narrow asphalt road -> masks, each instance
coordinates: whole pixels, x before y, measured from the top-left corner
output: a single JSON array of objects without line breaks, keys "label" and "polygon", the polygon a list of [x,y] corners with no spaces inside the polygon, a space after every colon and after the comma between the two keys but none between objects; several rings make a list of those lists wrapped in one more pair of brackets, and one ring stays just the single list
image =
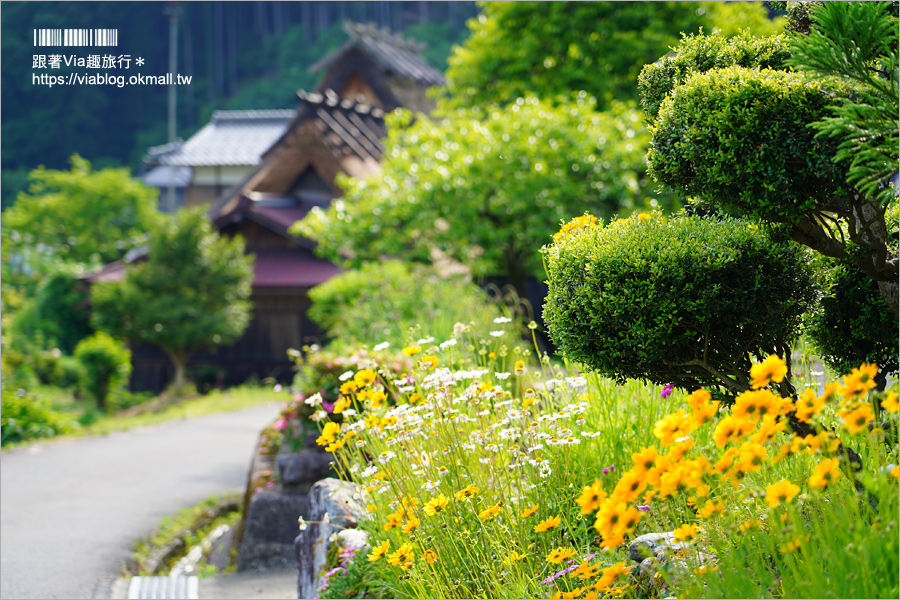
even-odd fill
[{"label": "narrow asphalt road", "polygon": [[164,517],[213,495],[243,489],[259,430],[277,417],[277,403],[249,409],[173,422],[100,437],[78,439],[16,449],[0,454],[0,596],[5,598],[108,598],[112,581],[129,555],[134,541],[151,533]]}]

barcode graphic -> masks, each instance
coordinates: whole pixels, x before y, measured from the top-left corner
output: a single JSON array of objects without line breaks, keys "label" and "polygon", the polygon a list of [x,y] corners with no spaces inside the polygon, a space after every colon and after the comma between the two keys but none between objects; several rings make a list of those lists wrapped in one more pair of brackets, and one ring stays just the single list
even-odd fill
[{"label": "barcode graphic", "polygon": [[34,29],[34,46],[118,46],[118,29],[90,29],[86,28],[78,29]]}]

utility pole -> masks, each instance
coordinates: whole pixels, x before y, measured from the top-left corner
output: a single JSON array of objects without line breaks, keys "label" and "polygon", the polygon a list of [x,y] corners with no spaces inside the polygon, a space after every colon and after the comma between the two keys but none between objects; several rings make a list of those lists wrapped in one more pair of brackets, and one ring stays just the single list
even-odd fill
[{"label": "utility pole", "polygon": [[[171,78],[168,89],[168,141],[171,145],[176,140],[176,129],[177,99],[176,95],[177,47],[177,27],[178,19],[181,13],[181,2],[171,1],[166,4],[163,14],[169,18],[169,72]],[[175,165],[170,165],[169,174],[169,184],[165,212],[175,212]]]}]

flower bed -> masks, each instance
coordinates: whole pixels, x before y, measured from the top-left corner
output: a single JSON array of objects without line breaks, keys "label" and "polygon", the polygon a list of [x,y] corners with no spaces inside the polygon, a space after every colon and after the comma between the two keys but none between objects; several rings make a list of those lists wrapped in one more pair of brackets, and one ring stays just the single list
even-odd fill
[{"label": "flower bed", "polygon": [[[328,584],[369,597],[721,597],[896,597],[898,590],[897,394],[871,394],[874,366],[864,366],[822,391],[807,389],[795,402],[772,391],[785,372],[779,359],[772,357],[750,372],[756,387],[725,407],[700,389],[689,394],[630,381],[622,386],[547,359],[529,364],[529,351],[459,327],[453,340],[411,345],[403,350],[413,367],[399,377],[388,354],[370,357],[339,374],[341,396],[322,420],[318,443],[335,454],[339,474],[359,484],[368,515],[357,525],[369,534],[370,548],[343,558]],[[657,569],[634,568],[641,546],[628,548],[636,535],[672,531],[670,555],[660,554]],[[813,428],[814,434],[800,437],[788,425],[788,415],[796,411],[796,418]],[[856,468],[846,460],[843,448],[852,448],[863,460]]]}]

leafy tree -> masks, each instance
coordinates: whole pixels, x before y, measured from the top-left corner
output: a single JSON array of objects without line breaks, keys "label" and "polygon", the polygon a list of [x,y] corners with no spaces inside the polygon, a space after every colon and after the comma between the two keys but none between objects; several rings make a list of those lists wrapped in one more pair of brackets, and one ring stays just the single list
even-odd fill
[{"label": "leafy tree", "polygon": [[145,242],[147,232],[161,217],[156,208],[156,192],[131,177],[129,171],[123,168],[92,170],[89,162],[76,154],[70,158],[71,168],[67,171],[38,168],[31,171],[29,193],[20,194],[16,204],[3,213],[3,243],[10,252],[43,254],[67,263],[96,264],[115,261]]},{"label": "leafy tree", "polygon": [[758,2],[725,3],[721,2],[483,2],[483,13],[468,23],[472,33],[462,46],[457,46],[448,61],[447,80],[448,103],[453,106],[485,105],[510,102],[527,93],[547,99],[583,90],[598,98],[602,110],[613,100],[637,100],[635,81],[642,65],[653,61],[678,41],[681,32],[695,32],[702,27],[708,30],[719,28],[734,34],[736,26],[747,27],[761,36],[775,33],[780,24],[767,20],[765,8]]},{"label": "leafy tree", "polygon": [[364,180],[341,180],[346,195],[327,210],[316,209],[293,230],[319,242],[319,251],[332,260],[342,260],[353,266],[388,255],[423,263],[445,256],[470,266],[474,275],[504,274],[524,298],[526,277],[542,272],[538,250],[561,222],[590,209],[604,216],[657,202],[647,197],[642,141],[647,138],[636,111],[619,105],[616,113],[594,113],[592,100],[581,98],[576,102],[556,107],[532,97],[489,112],[478,109],[459,109],[439,122],[421,118],[413,123],[409,112],[389,116],[387,148],[380,171]]},{"label": "leafy tree", "polygon": [[34,297],[26,300],[19,310],[14,311],[10,324],[13,335],[13,341],[17,349],[24,351],[38,350],[41,341],[58,348],[64,353],[70,354],[78,342],[92,333],[89,321],[88,302],[88,294],[83,283],[75,281],[69,273],[59,272],[44,279],[39,283]]},{"label": "leafy tree", "polygon": [[96,328],[136,342],[143,341],[157,345],[169,356],[175,367],[175,389],[180,390],[185,382],[185,367],[190,357],[199,349],[234,343],[249,323],[250,309],[249,297],[252,278],[252,257],[245,256],[243,239],[220,239],[202,209],[180,210],[174,220],[165,223],[154,231],[146,259],[128,267],[124,278],[121,282],[95,284],[92,290],[93,323]]},{"label": "leafy tree", "polygon": [[[785,72],[735,66],[719,69],[714,62],[690,61],[698,40],[687,38],[671,58],[643,69],[641,83],[655,77],[672,61],[682,61],[684,78],[673,78],[671,89],[655,85],[656,92],[642,98],[649,112],[651,103],[659,102],[659,111],[651,129],[653,138],[648,160],[651,172],[658,181],[679,192],[701,198],[719,210],[787,224],[791,238],[825,255],[852,263],[878,283],[881,295],[894,312],[898,312],[898,264],[896,255],[891,253],[885,220],[884,195],[865,185],[878,179],[874,173],[896,173],[897,119],[896,94],[891,102],[870,89],[858,77],[829,75],[843,71],[835,66],[831,72]],[[896,64],[897,18],[885,10],[884,3],[829,3],[813,13],[818,18],[825,10],[832,16],[813,25],[839,49],[825,61],[864,62],[870,66]],[[859,18],[890,38],[885,46],[865,35],[856,38],[848,21],[833,14],[856,15],[859,11],[872,13],[868,20]],[[869,143],[885,148],[856,156],[851,149],[860,143],[850,132],[869,127]],[[882,125],[893,110],[893,134]],[[852,55],[857,40],[869,45]],[[804,54],[796,52],[791,62],[797,63]],[[804,45],[797,37],[792,43],[794,48]],[[896,79],[896,67],[887,76]],[[814,60],[808,68],[818,69]]]}]

